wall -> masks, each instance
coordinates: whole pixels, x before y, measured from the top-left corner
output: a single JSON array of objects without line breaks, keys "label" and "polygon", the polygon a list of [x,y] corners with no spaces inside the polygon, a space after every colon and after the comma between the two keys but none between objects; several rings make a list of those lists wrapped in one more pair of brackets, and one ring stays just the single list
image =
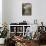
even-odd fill
[{"label": "wall", "polygon": [[[9,20],[10,24],[12,22],[22,22],[24,20],[28,21],[31,22],[29,21],[33,18],[30,16],[22,16],[22,3],[28,3],[26,2],[32,3],[32,1],[30,0],[11,0],[11,5],[13,6],[10,7],[12,11],[11,10],[11,15],[9,16]],[[29,19],[30,17],[31,19]],[[9,3],[10,3],[10,2],[9,1]],[[15,4],[15,2],[16,2],[16,3]],[[10,9],[9,8],[9,10],[10,10]],[[10,19],[10,17],[11,17],[11,18]]]},{"label": "wall", "polygon": [[0,27],[2,27],[2,0],[0,0]]},{"label": "wall", "polygon": [[[46,0],[5,0],[3,1],[4,5],[3,3],[4,6],[2,7],[4,7],[3,12],[4,10],[3,15],[3,21],[7,21],[5,22],[10,23],[15,22],[13,23],[17,22],[17,23],[22,21],[25,20],[29,23],[29,24],[34,23],[34,19],[37,19],[39,25],[41,21],[43,21],[45,26],[46,24]],[[27,3],[28,2],[32,3],[32,15],[30,16],[22,16],[22,3]]]}]

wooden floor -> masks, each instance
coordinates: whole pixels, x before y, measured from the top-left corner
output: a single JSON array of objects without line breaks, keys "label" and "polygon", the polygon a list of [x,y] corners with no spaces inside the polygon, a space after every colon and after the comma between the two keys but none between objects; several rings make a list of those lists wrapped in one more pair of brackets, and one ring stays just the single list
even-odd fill
[{"label": "wooden floor", "polygon": [[32,41],[32,46],[46,46],[46,44],[44,45],[38,45],[40,44],[36,41]]},{"label": "wooden floor", "polygon": [[46,45],[39,45],[42,46],[46,46]]},{"label": "wooden floor", "polygon": [[4,46],[5,45],[0,45],[0,46]]},{"label": "wooden floor", "polygon": [[[33,44],[32,46],[39,46],[38,44],[34,43]],[[46,46],[46,45],[40,45],[41,46]],[[5,45],[0,45],[0,46],[4,46]]]},{"label": "wooden floor", "polygon": [[[36,41],[32,41],[32,45],[30,46],[39,46],[38,42]],[[42,46],[46,46],[46,45],[39,45]],[[0,45],[0,46],[4,46],[5,45]]]}]

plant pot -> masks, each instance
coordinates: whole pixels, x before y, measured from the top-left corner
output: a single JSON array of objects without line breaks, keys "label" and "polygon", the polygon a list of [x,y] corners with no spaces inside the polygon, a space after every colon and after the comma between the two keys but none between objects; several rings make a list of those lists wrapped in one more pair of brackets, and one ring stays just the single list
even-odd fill
[{"label": "plant pot", "polygon": [[0,44],[4,44],[4,42],[5,38],[0,38]]}]

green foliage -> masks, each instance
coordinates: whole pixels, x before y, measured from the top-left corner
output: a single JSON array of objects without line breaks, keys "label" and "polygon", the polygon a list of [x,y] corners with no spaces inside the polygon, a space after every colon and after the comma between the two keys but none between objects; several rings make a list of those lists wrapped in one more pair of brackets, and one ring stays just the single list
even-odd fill
[{"label": "green foliage", "polygon": [[6,38],[7,36],[8,31],[7,26],[7,24],[5,22],[3,25],[3,30],[4,31],[0,32],[0,35],[1,33],[0,38]]},{"label": "green foliage", "polygon": [[8,29],[4,28],[4,29],[1,33],[0,38],[4,38],[8,35],[7,34]]}]

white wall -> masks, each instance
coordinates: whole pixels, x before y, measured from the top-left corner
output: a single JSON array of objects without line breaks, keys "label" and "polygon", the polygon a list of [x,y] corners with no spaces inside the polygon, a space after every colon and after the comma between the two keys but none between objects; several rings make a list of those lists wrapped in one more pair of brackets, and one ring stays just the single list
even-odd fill
[{"label": "white wall", "polygon": [[[4,2],[4,13],[3,11],[4,14],[3,19],[4,17],[3,21],[4,20],[8,23],[16,22],[20,22],[24,20],[25,20],[29,23],[32,24],[30,23],[34,23],[34,19],[37,19],[39,25],[42,20],[46,26],[46,0],[4,0],[5,4]],[[30,16],[22,16],[22,3],[30,3],[28,2],[32,3],[32,15]]]},{"label": "white wall", "polygon": [[[11,14],[9,18],[11,21],[9,21],[10,23],[13,22],[23,22],[21,21],[25,20],[30,22],[31,21],[32,17],[30,16],[22,16],[22,3],[32,3],[32,1],[30,0],[11,0],[11,5],[13,6],[10,6],[11,10]],[[31,19],[29,19],[30,17]],[[9,1],[9,3],[10,3],[10,2]],[[10,10],[10,9],[9,8],[9,10]],[[10,19],[10,17],[11,17],[11,18]]]},{"label": "white wall", "polygon": [[46,24],[46,0],[35,0],[37,1],[33,1],[33,14],[35,17],[36,18],[37,18],[39,24],[42,20],[43,21],[45,26]]},{"label": "white wall", "polygon": [[0,0],[0,27],[2,27],[2,0]]}]

